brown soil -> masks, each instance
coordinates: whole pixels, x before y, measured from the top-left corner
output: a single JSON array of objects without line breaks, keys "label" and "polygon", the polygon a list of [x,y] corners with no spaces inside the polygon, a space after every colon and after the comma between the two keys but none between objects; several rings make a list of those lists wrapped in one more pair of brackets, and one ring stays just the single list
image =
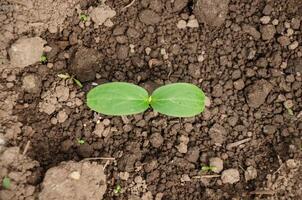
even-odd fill
[{"label": "brown soil", "polygon": [[[80,161],[85,158],[98,158],[97,162],[106,166],[107,189],[103,199],[168,199],[302,199],[302,174],[301,151],[302,133],[302,3],[298,0],[265,1],[255,0],[225,0],[218,8],[206,0],[201,0],[194,6],[191,0],[148,0],[136,1],[128,7],[130,0],[107,0],[105,8],[111,12],[111,18],[89,19],[84,23],[80,21],[79,13],[90,14],[102,2],[93,0],[81,1],[79,6],[73,7],[78,1],[67,1],[72,3],[61,3],[74,13],[67,15],[48,12],[37,33],[28,27],[21,31],[15,30],[20,24],[22,12],[13,12],[22,8],[22,0],[0,1],[0,22],[5,39],[1,40],[0,115],[0,136],[6,138],[8,146],[18,146],[23,150],[30,140],[27,156],[39,162],[39,171],[32,183],[22,179],[22,184],[36,187],[34,192],[40,192],[43,179],[47,170],[58,165],[63,161]],[[85,94],[95,85],[112,81],[124,81],[138,84],[151,91],[159,85],[174,82],[188,82],[200,86],[209,98],[207,110],[199,116],[183,119],[166,117],[150,110],[143,114],[124,117],[109,117],[92,112],[85,104]],[[40,63],[25,67],[11,68],[7,51],[18,38],[39,36],[47,42],[45,53],[48,59],[47,65]],[[75,75],[85,84],[82,90],[70,80],[62,80],[58,76],[61,72]],[[211,172],[201,172],[201,165],[223,162],[223,170]],[[0,166],[7,170],[0,173],[0,178],[7,176],[14,168]],[[206,4],[211,9],[221,9],[211,13],[201,7]],[[122,189],[119,194],[113,192],[118,184]],[[194,23],[193,13],[199,21],[199,28]],[[37,6],[26,10],[26,15],[32,11]],[[85,140],[84,144],[79,144],[78,139]],[[57,31],[53,26],[55,22],[59,27]],[[94,20],[100,24],[95,25]]]}]

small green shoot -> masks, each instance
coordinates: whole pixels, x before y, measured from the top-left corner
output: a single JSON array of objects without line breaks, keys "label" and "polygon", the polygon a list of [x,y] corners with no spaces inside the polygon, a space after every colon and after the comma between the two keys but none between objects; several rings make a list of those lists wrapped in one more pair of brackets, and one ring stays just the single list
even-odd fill
[{"label": "small green shoot", "polygon": [[88,16],[84,14],[80,14],[80,19],[82,22],[86,22],[88,20]]},{"label": "small green shoot", "polygon": [[211,172],[217,168],[214,166],[209,166],[203,165],[201,168],[201,172],[208,173],[206,172]]},{"label": "small green shoot", "polygon": [[192,84],[184,83],[176,83],[170,84],[157,88],[151,95],[143,88],[133,84],[122,82],[113,82],[111,83],[106,83],[98,86],[89,91],[87,95],[87,103],[88,107],[97,112],[107,115],[119,116],[122,115],[130,115],[140,113],[146,111],[149,107],[162,114],[175,117],[192,117],[199,114],[204,111],[205,105],[205,96],[202,90],[198,87]]},{"label": "small green shoot", "polygon": [[5,189],[9,189],[11,186],[11,181],[8,177],[4,177],[2,183],[2,187]]},{"label": "small green shoot", "polygon": [[77,143],[81,145],[85,144],[85,140],[81,139],[77,139]]},{"label": "small green shoot", "polygon": [[287,111],[290,116],[294,116],[294,113],[292,109],[291,108],[287,108]]},{"label": "small green shoot", "polygon": [[122,188],[121,187],[118,183],[113,191],[116,195],[117,194],[121,193]]},{"label": "small green shoot", "polygon": [[40,58],[40,62],[43,64],[46,64],[48,60],[46,55],[42,55]]},{"label": "small green shoot", "polygon": [[81,88],[83,88],[83,87],[82,83],[77,79],[73,77],[75,76],[71,76],[67,73],[65,74],[58,74],[58,77],[63,79],[64,80],[71,80],[77,85]]}]

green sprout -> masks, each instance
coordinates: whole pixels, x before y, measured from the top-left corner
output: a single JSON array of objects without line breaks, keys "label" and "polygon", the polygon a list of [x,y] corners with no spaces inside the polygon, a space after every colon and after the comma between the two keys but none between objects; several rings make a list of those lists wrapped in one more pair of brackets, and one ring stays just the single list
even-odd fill
[{"label": "green sprout", "polygon": [[121,193],[122,188],[121,187],[118,183],[113,191],[116,195],[117,194]]},{"label": "green sprout", "polygon": [[48,60],[46,55],[42,55],[40,58],[40,62],[43,64],[46,64]]},{"label": "green sprout", "polygon": [[73,77],[75,76],[71,76],[67,73],[65,74],[58,74],[58,77],[63,79],[64,80],[71,80],[81,88],[83,88],[83,87],[82,83],[77,79]]},{"label": "green sprout", "polygon": [[215,166],[209,166],[203,165],[201,168],[201,172],[205,172],[205,173],[214,171],[216,168]]},{"label": "green sprout", "polygon": [[150,107],[162,114],[175,117],[192,117],[199,114],[204,111],[205,105],[205,96],[202,90],[198,87],[194,85],[186,83],[178,83],[170,84],[157,88],[151,95],[143,88],[133,84],[122,82],[114,82],[110,83],[106,83],[98,86],[89,91],[87,95],[87,104],[90,109],[99,113],[116,116],[137,114],[145,111]]},{"label": "green sprout", "polygon": [[290,116],[294,116],[294,113],[292,109],[291,108],[287,108],[287,111]]},{"label": "green sprout", "polygon": [[85,144],[85,140],[81,139],[77,139],[77,143],[81,145],[84,144]]},{"label": "green sprout", "polygon": [[9,189],[11,186],[11,182],[10,178],[6,177],[4,177],[2,181],[2,187],[5,189]]},{"label": "green sprout", "polygon": [[86,22],[88,20],[88,16],[84,14],[80,14],[80,19],[82,22]]}]

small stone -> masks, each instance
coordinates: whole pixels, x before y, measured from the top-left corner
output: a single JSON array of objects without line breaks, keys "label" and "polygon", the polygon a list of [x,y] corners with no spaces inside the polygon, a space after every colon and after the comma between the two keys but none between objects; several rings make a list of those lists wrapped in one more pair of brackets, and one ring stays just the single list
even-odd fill
[{"label": "small stone", "polygon": [[234,82],[234,88],[237,90],[242,90],[245,86],[245,84],[243,80],[241,79],[240,79]]},{"label": "small stone", "polygon": [[292,100],[286,100],[284,103],[284,107],[287,109],[291,109],[294,105]]},{"label": "small stone", "polygon": [[261,106],[264,102],[265,103],[266,98],[273,88],[273,87],[268,81],[264,80],[259,80],[247,88],[246,87],[246,91],[247,95],[246,94],[247,101],[249,106],[253,108],[257,108]]},{"label": "small stone", "polygon": [[181,178],[181,181],[184,182],[190,182],[191,180],[191,179],[188,174],[183,174]]},{"label": "small stone", "polygon": [[264,25],[266,26],[262,26],[260,29],[260,31],[262,35],[262,39],[265,40],[270,40],[274,38],[276,31],[275,26],[271,25]]},{"label": "small stone", "polygon": [[225,142],[227,133],[226,129],[222,126],[216,123],[217,124],[215,124],[211,127],[209,131],[209,135],[212,141],[215,145],[220,146]]},{"label": "small stone", "polygon": [[301,20],[297,18],[293,18],[291,21],[291,27],[296,30],[298,30],[300,28]]},{"label": "small stone", "polygon": [[69,176],[71,178],[75,180],[79,180],[81,175],[80,174],[78,171],[76,171],[72,172]]},{"label": "small stone", "polygon": [[51,119],[51,123],[54,125],[56,125],[58,121],[57,118],[53,117]]},{"label": "small stone", "polygon": [[178,20],[177,27],[179,29],[185,29],[187,25],[186,21],[184,20],[180,20],[179,22]]},{"label": "small stone", "polygon": [[249,166],[245,172],[244,174],[245,176],[245,180],[247,181],[255,179],[257,176],[257,171],[253,166]]},{"label": "small stone", "polygon": [[118,45],[116,49],[117,58],[120,60],[124,60],[124,59],[128,58],[129,50],[130,48],[128,46],[124,45]]},{"label": "small stone", "polygon": [[109,27],[113,27],[114,25],[114,24],[111,19],[107,19],[104,23],[104,26]]},{"label": "small stone", "polygon": [[230,183],[228,184],[233,184],[239,181],[240,181],[240,174],[238,170],[236,169],[227,169],[222,172],[221,179],[224,184]]},{"label": "small stone", "polygon": [[278,19],[274,19],[272,22],[273,25],[277,26],[279,24],[279,20]]},{"label": "small stone", "polygon": [[100,6],[92,9],[90,16],[93,22],[98,26],[103,25],[105,22],[107,20],[114,17],[116,15],[116,11],[115,11],[108,6],[103,4]]},{"label": "small stone", "polygon": [[186,26],[190,28],[198,28],[199,27],[199,23],[198,23],[197,19],[190,19],[187,24]]},{"label": "small stone", "polygon": [[256,39],[256,40],[260,39],[261,35],[259,31],[255,30],[257,29],[249,25],[243,25],[242,28],[243,32],[244,32],[250,35]]},{"label": "small stone", "polygon": [[34,37],[32,38],[26,38],[20,39],[13,43],[11,47],[8,52],[10,57],[11,65],[14,67],[23,68],[30,65],[40,62],[41,56],[43,55],[44,45],[45,43],[46,45],[46,41],[39,37]]},{"label": "small stone", "polygon": [[260,18],[261,23],[264,24],[268,24],[269,23],[271,19],[270,16],[264,16]]},{"label": "small stone", "polygon": [[277,128],[276,126],[272,125],[265,125],[263,128],[263,132],[269,135],[272,135],[276,132]]},{"label": "small stone", "polygon": [[101,138],[103,135],[104,130],[105,128],[103,123],[97,123],[93,132],[94,134]]},{"label": "small stone", "polygon": [[37,94],[40,93],[41,89],[41,87],[42,83],[40,78],[35,74],[28,74],[30,75],[25,75],[23,78],[22,82],[22,86],[25,91],[29,93]]},{"label": "small stone", "polygon": [[110,120],[109,119],[105,119],[104,118],[103,123],[105,126],[109,126],[110,124]]},{"label": "small stone", "polygon": [[214,167],[212,171],[216,173],[220,173],[223,169],[223,160],[218,157],[213,157],[215,158],[210,158],[209,160],[210,166],[213,166]]},{"label": "small stone", "polygon": [[122,180],[123,180],[127,181],[129,177],[129,173],[127,172],[121,172],[120,171],[119,176],[121,179]]},{"label": "small stone", "polygon": [[164,140],[160,133],[155,133],[151,135],[149,140],[150,140],[151,145],[156,148],[158,148],[162,145]]},{"label": "small stone", "polygon": [[277,40],[280,44],[280,45],[284,47],[289,45],[290,43],[290,38],[286,36],[280,36],[280,38],[279,36]]},{"label": "small stone", "polygon": [[291,50],[292,50],[296,49],[299,45],[298,41],[294,41],[294,42],[290,44],[288,48]]},{"label": "small stone", "polygon": [[177,148],[179,152],[184,154],[187,153],[187,144],[183,143],[181,143],[175,148]]},{"label": "small stone", "polygon": [[204,61],[205,59],[203,55],[199,55],[197,58],[197,61],[200,63]]},{"label": "small stone", "polygon": [[286,161],[286,164],[288,168],[293,169],[297,167],[299,165],[297,163],[294,159],[290,159]]},{"label": "small stone", "polygon": [[153,11],[154,10],[149,9],[145,9],[140,12],[139,17],[140,21],[148,25],[153,25],[158,24],[161,20],[161,19],[160,15]]},{"label": "small stone", "polygon": [[65,122],[68,117],[68,116],[65,111],[59,111],[59,113],[57,115],[57,119],[59,123],[61,123]]},{"label": "small stone", "polygon": [[287,30],[286,35],[288,36],[292,36],[294,34],[294,30],[290,28],[288,29]]},{"label": "small stone", "polygon": [[151,51],[151,49],[152,48],[148,47],[145,49],[146,55],[150,55]]}]

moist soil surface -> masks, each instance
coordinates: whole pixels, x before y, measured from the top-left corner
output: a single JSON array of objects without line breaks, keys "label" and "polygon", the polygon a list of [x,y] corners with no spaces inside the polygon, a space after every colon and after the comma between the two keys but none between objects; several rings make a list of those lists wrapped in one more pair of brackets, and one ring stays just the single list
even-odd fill
[{"label": "moist soil surface", "polygon": [[[9,49],[17,39],[38,36],[45,40],[44,53],[48,62],[40,62],[21,68],[4,67],[1,71],[1,133],[6,140],[6,146],[17,146],[26,151],[26,155],[40,164],[34,181],[23,182],[34,186],[37,193],[41,191],[42,182],[47,170],[58,165],[63,161],[78,161],[94,158],[94,162],[104,165],[107,178],[107,189],[102,199],[146,199],[176,199],[302,199],[302,174],[301,162],[302,120],[302,2],[292,0],[269,1],[249,0],[226,0],[217,7],[217,17],[211,15],[203,5],[215,10],[211,2],[202,0],[197,3],[187,0],[166,1],[162,0],[107,0],[104,5],[101,1],[89,0],[68,4],[72,10],[56,30],[52,25],[38,33],[32,30],[15,30],[5,35],[9,40],[2,48],[2,53],[9,63]],[[160,85],[177,82],[189,82],[202,88],[208,98],[206,110],[195,118],[175,118],[162,115],[151,110],[139,115],[112,117],[93,112],[85,104],[86,93],[96,85],[114,81],[136,83],[151,92]],[[19,16],[11,9],[16,1],[2,2],[1,16],[4,21]],[[57,75],[67,73],[74,76],[84,84],[82,89],[70,79],[63,80]],[[111,13],[104,19],[100,19],[97,7]],[[216,168],[209,171],[202,170],[202,166],[212,166]],[[79,14],[85,14],[89,19],[80,19]],[[121,186],[121,191],[116,193],[117,186]]]}]

